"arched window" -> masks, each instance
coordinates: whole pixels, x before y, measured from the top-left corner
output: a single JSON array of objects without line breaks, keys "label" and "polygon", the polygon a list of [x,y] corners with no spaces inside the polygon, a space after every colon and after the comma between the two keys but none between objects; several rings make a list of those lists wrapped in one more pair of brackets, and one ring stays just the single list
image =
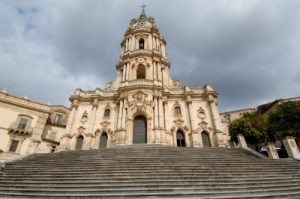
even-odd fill
[{"label": "arched window", "polygon": [[181,115],[181,110],[180,106],[175,106],[175,114],[177,115]]},{"label": "arched window", "polygon": [[105,109],[104,113],[104,117],[110,117],[110,109]]},{"label": "arched window", "polygon": [[145,79],[146,77],[146,70],[144,65],[139,65],[137,71],[137,79]]},{"label": "arched window", "polygon": [[139,49],[144,49],[144,39],[140,39],[139,42]]}]

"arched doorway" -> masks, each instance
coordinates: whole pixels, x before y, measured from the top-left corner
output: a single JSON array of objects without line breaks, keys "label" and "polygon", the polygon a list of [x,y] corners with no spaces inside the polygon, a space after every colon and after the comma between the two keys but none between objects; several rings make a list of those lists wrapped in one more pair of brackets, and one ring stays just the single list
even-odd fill
[{"label": "arched doorway", "polygon": [[143,143],[147,143],[147,121],[145,117],[143,116],[139,116],[135,117],[134,121],[133,138],[133,144]]},{"label": "arched doorway", "polygon": [[177,146],[180,147],[185,147],[186,146],[184,134],[182,130],[177,130],[176,136],[177,142]]},{"label": "arched doorway", "polygon": [[210,139],[209,138],[209,134],[208,133],[204,131],[204,132],[201,133],[202,140],[203,144],[203,147],[211,147]]},{"label": "arched doorway", "polygon": [[107,148],[107,146],[108,136],[106,132],[102,133],[102,135],[100,137],[99,148]]},{"label": "arched doorway", "polygon": [[81,150],[82,148],[84,137],[81,135],[78,137],[77,138],[75,150]]}]

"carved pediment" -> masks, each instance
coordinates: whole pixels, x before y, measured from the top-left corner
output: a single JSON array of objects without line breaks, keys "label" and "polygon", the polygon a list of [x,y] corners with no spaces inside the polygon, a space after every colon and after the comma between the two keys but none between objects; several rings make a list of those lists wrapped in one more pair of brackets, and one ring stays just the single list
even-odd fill
[{"label": "carved pediment", "polygon": [[109,126],[110,126],[111,122],[107,121],[104,121],[100,123],[101,127],[102,127],[101,130],[103,131],[107,131]]},{"label": "carved pediment", "polygon": [[174,120],[175,125],[178,127],[182,126],[182,125],[184,122],[184,120],[180,119],[176,119],[178,120]]},{"label": "carved pediment", "polygon": [[203,121],[199,123],[198,124],[198,129],[196,129],[200,132],[204,130],[208,131],[212,131],[214,129],[209,126],[208,127],[208,123],[204,121]]},{"label": "carved pediment", "polygon": [[147,106],[152,106],[152,102],[149,100],[147,100],[148,94],[145,93],[141,91],[139,91],[135,93],[132,97],[132,99],[128,104],[131,110],[132,110],[136,109],[140,111],[141,110],[146,110],[147,108]]}]

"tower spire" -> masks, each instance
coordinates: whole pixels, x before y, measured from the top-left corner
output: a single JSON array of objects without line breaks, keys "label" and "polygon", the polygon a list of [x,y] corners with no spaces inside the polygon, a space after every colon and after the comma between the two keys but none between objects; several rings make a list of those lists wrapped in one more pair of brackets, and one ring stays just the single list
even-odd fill
[{"label": "tower spire", "polygon": [[142,6],[142,11],[140,17],[140,18],[145,17],[146,17],[146,15],[145,11],[146,5],[142,5],[141,8]]}]

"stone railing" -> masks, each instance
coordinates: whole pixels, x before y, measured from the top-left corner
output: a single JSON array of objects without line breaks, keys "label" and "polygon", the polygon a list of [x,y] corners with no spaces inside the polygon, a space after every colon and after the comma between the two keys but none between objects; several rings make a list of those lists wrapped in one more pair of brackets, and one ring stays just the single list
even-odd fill
[{"label": "stone railing", "polygon": [[29,125],[25,125],[27,126],[23,129],[24,128],[20,128],[19,129],[18,124],[19,123],[16,122],[12,123],[9,127],[9,132],[19,133],[24,134],[28,134],[28,135],[32,134],[33,130],[33,128]]},{"label": "stone railing", "polygon": [[168,88],[169,92],[172,94],[176,94],[180,95],[185,93],[185,89],[181,88]]},{"label": "stone railing", "polygon": [[191,88],[192,93],[197,94],[203,94],[204,92],[202,87],[191,87],[190,90]]},{"label": "stone railing", "polygon": [[134,80],[122,83],[121,85],[122,87],[125,86],[152,86],[154,84],[153,81],[154,80],[144,79],[136,79],[138,80]]}]

